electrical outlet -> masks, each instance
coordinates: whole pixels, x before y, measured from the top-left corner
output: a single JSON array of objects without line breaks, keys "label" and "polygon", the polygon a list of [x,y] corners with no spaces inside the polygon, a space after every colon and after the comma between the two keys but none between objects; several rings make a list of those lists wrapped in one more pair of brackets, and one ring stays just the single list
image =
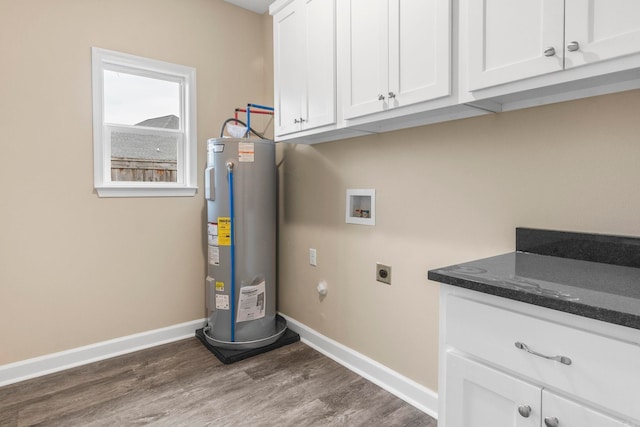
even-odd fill
[{"label": "electrical outlet", "polygon": [[312,266],[317,266],[317,252],[315,248],[310,248],[309,251],[309,264]]},{"label": "electrical outlet", "polygon": [[388,266],[383,264],[377,263],[376,266],[376,280],[383,283],[391,285],[391,266]]}]

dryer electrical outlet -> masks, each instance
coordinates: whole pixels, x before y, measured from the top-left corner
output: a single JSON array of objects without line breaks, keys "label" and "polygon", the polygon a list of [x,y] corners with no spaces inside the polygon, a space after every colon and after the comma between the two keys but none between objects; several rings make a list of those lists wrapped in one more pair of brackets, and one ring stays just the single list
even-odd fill
[{"label": "dryer electrical outlet", "polygon": [[376,280],[383,283],[390,285],[391,283],[391,266],[388,266],[383,264],[377,263],[376,266]]}]

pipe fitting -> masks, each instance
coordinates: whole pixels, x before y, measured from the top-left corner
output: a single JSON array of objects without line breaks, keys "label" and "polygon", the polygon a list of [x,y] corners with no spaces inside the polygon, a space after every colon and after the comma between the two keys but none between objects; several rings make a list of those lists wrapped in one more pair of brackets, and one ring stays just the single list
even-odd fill
[{"label": "pipe fitting", "polygon": [[318,294],[323,297],[327,295],[328,291],[328,287],[326,281],[322,280],[318,283],[316,290],[317,289]]}]

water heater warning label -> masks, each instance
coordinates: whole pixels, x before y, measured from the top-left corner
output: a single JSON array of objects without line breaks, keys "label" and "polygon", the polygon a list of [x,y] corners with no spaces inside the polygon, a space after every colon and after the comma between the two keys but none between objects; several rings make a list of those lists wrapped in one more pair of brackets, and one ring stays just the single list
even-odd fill
[{"label": "water heater warning label", "polygon": [[208,246],[208,260],[209,264],[217,266],[220,265],[220,260],[219,247],[215,246]]},{"label": "water heater warning label", "polygon": [[210,222],[209,224],[208,222],[207,230],[209,235],[218,235],[218,224],[216,223]]},{"label": "water heater warning label", "polygon": [[218,225],[219,224],[210,222],[207,226],[208,241],[208,245],[211,245],[218,246]]},{"label": "water heater warning label", "polygon": [[240,291],[238,311],[236,321],[240,322],[253,320],[265,317],[265,282],[264,280],[257,285],[253,286],[243,286]]},{"label": "water heater warning label", "polygon": [[238,150],[239,162],[254,162],[255,156],[255,144],[252,142],[240,142],[238,145]]},{"label": "water heater warning label", "polygon": [[216,295],[216,300],[215,305],[216,303],[216,309],[229,310],[229,296],[227,295]]},{"label": "water heater warning label", "polygon": [[221,246],[231,246],[231,221],[229,217],[218,217],[218,243]]}]

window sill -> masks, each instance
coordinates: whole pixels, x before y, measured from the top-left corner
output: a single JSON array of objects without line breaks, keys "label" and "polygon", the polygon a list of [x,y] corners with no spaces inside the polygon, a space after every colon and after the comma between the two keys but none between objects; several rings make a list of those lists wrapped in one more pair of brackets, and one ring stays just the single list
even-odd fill
[{"label": "window sill", "polygon": [[129,197],[194,197],[197,191],[197,187],[182,187],[164,186],[142,187],[120,187],[111,186],[107,187],[95,187],[97,194],[100,198]]}]

